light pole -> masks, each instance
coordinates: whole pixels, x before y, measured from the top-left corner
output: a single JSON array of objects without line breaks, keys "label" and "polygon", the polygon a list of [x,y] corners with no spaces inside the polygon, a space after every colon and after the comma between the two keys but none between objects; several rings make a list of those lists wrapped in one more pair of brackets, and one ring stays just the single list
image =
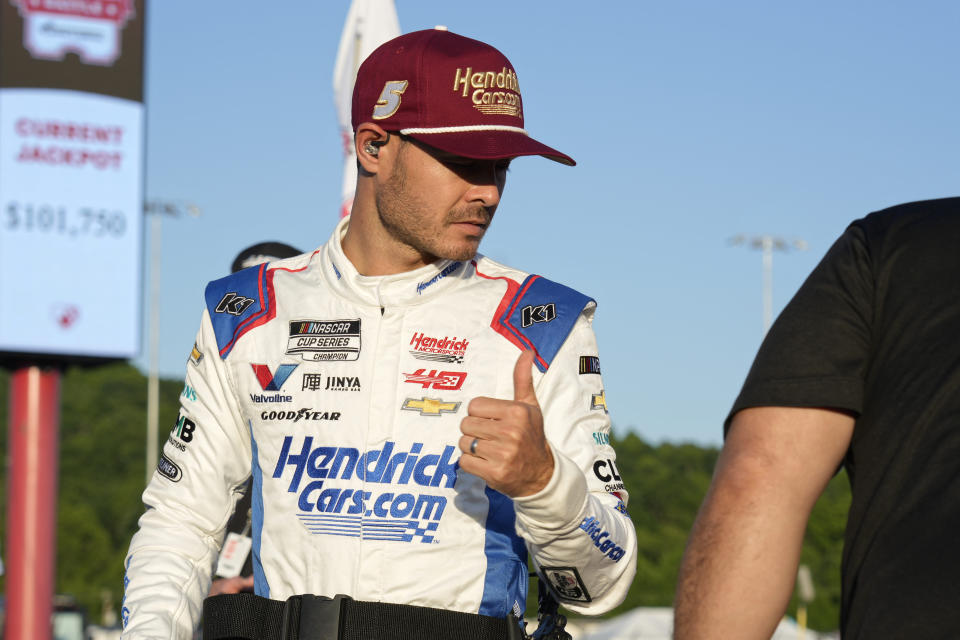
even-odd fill
[{"label": "light pole", "polygon": [[177,217],[184,213],[197,218],[200,214],[200,208],[190,203],[154,199],[144,203],[144,213],[152,214],[150,230],[151,244],[150,279],[150,300],[148,385],[147,408],[146,473],[146,480],[148,484],[157,463],[157,449],[159,386],[158,362],[159,352],[159,314],[161,243],[161,225],[162,215]]},{"label": "light pole", "polygon": [[745,245],[753,249],[760,249],[762,253],[763,285],[762,291],[763,309],[763,336],[767,333],[772,323],[773,313],[772,309],[773,265],[773,250],[786,252],[793,248],[800,250],[806,250],[808,246],[805,240],[799,239],[787,240],[783,238],[766,234],[749,236],[745,234],[739,234],[730,238],[729,243],[733,245]]}]

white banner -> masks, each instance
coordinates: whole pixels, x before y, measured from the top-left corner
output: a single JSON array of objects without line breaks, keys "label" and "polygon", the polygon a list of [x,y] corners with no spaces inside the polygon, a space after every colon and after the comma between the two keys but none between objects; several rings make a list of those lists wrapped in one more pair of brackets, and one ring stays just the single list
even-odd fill
[{"label": "white banner", "polygon": [[400,35],[398,18],[393,0],[353,0],[345,22],[334,67],[333,80],[334,97],[345,157],[340,217],[347,215],[351,210],[357,175],[351,118],[353,88],[358,68],[364,59],[381,44]]}]

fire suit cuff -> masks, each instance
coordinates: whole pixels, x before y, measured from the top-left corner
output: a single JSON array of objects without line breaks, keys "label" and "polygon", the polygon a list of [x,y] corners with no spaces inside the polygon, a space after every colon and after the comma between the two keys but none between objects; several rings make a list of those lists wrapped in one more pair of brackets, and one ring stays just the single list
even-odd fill
[{"label": "fire suit cuff", "polygon": [[586,505],[588,494],[586,480],[582,471],[574,462],[560,452],[550,444],[554,460],[553,473],[549,482],[542,490],[529,496],[514,498],[517,531],[519,535],[535,543],[545,543],[555,539],[560,534],[576,528],[581,522]]}]

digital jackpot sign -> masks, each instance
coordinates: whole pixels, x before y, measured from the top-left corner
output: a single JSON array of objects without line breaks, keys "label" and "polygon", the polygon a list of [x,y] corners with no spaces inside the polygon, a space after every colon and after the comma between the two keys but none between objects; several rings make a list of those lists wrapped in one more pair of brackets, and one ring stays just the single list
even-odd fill
[{"label": "digital jackpot sign", "polygon": [[144,0],[0,0],[0,354],[77,358],[131,358],[139,352],[142,269],[144,130],[143,77]]}]

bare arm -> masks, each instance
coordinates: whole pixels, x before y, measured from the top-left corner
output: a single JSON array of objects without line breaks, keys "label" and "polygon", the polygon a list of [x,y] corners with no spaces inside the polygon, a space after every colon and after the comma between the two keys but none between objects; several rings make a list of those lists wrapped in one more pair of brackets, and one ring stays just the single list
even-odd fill
[{"label": "bare arm", "polygon": [[743,410],[735,415],[715,471],[713,481],[693,527],[680,570],[675,605],[675,640],[735,638],[739,640],[769,639],[783,615],[793,589],[804,532],[811,509],[842,460],[852,437],[854,418],[834,410],[807,408],[762,407]]}]

